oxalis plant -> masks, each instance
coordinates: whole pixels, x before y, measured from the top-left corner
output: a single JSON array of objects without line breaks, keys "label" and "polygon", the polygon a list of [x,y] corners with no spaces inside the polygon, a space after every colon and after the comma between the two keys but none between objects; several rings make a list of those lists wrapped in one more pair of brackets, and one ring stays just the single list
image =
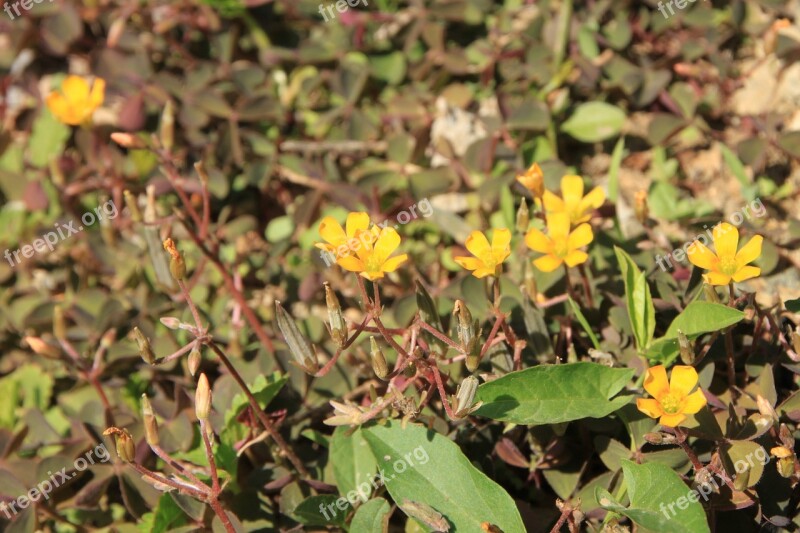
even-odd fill
[{"label": "oxalis plant", "polygon": [[[138,328],[133,333],[145,362],[156,365],[183,357],[192,376],[197,375],[203,351],[212,352],[243,392],[236,420],[250,420],[250,436],[230,447],[240,453],[258,442],[272,441],[275,458],[308,494],[290,513],[301,525],[362,531],[386,528],[397,508],[424,531],[525,531],[525,505],[466,455],[457,441],[469,434],[509,466],[525,469],[538,489],[546,479],[560,497],[552,501],[551,530],[625,530],[633,526],[655,531],[708,531],[718,513],[754,507],[765,513],[762,490],[792,492],[800,467],[795,456],[793,430],[781,420],[796,414],[794,394],[777,406],[776,387],[769,364],[756,376],[736,362],[744,352],[735,328],[776,347],[791,361],[798,361],[796,331],[787,339],[779,325],[781,310],[760,308],[752,293],[737,291],[736,284],[761,275],[751,263],[761,255],[763,238],[757,234],[740,246],[738,228],[724,222],[714,227],[708,246],[699,240],[690,243],[688,258],[702,273],[702,282],[659,338],[655,336],[658,317],[646,275],[623,248],[613,248],[623,279],[619,304],[626,309],[640,364],[623,365],[601,348],[589,317],[597,312],[588,246],[594,242],[606,194],[599,187],[586,192],[581,176],[564,175],[558,194],[545,189],[542,170],[535,163],[517,178],[523,192],[513,228],[495,227],[490,234],[472,230],[463,245],[470,255],[452,257],[455,263],[470,272],[486,302],[477,314],[459,297],[444,311],[423,279],[417,278],[411,316],[404,324],[385,324],[386,307],[398,304],[384,296],[388,279],[411,262],[396,228],[376,225],[368,212],[349,212],[343,223],[328,215],[319,222],[317,248],[339,267],[319,289],[326,308],[326,328],[333,350],[317,347],[281,301],[274,301],[274,327],[283,338],[290,365],[316,381],[348,367],[367,365],[373,376],[344,397],[332,399],[323,424],[337,428],[331,436],[310,432],[309,438],[325,440],[336,486],[324,483],[288,441],[264,406],[283,384],[279,375],[253,389],[255,382],[241,375],[203,318],[186,284],[187,264],[173,239],[164,240],[169,272],[194,322],[162,317],[165,327],[187,332],[193,339],[175,353],[159,358]],[[235,499],[235,473],[219,469],[221,444],[210,420],[212,388],[206,375],[198,375],[194,401],[205,466],[174,457],[160,447],[157,419],[146,395],[141,400],[145,442],[164,470],[145,468],[127,429],[111,426],[119,457],[155,488],[193,498],[208,505],[225,531],[244,528],[227,506]],[[524,321],[541,320],[543,311],[562,304],[567,310],[558,328],[556,360],[535,362],[523,356],[531,336],[519,332],[505,304],[508,290],[524,297]],[[604,420],[623,425],[629,445],[600,430],[592,442],[606,471],[578,488],[557,467],[576,466],[575,481],[588,475],[588,458],[571,457],[569,438],[584,434]],[[175,217],[196,249],[229,280],[214,244],[208,245],[210,222],[206,207],[199,214],[187,198]],[[170,175],[170,155],[156,136],[147,142],[122,134],[114,135],[118,144],[153,150]],[[547,298],[537,290],[533,269],[543,273],[563,272],[564,293]],[[523,261],[523,279],[509,280],[503,273],[505,263]],[[646,196],[637,195],[636,217],[646,227],[650,218]],[[579,361],[571,347],[583,329],[589,357]],[[725,349],[716,363],[705,359],[721,336]],[[137,199],[126,193],[130,216],[139,220]],[[789,517],[764,515],[763,520],[781,526]],[[203,165],[196,166],[203,192],[208,178]],[[235,279],[226,284],[236,292]]]}]

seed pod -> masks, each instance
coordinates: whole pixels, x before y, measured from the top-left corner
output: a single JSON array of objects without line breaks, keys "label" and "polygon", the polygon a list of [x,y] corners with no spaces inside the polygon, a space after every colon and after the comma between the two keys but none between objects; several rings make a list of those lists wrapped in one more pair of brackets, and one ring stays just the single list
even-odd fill
[{"label": "seed pod", "polygon": [[168,99],[162,113],[159,136],[161,144],[167,151],[171,150],[174,144],[174,111],[172,101]]},{"label": "seed pod", "polygon": [[53,311],[53,334],[56,339],[66,339],[66,326],[63,312],[63,308],[59,305],[55,305]]},{"label": "seed pod", "polygon": [[122,429],[115,427],[110,427],[103,432],[103,436],[113,435],[115,439],[115,444],[118,457],[123,461],[129,463],[134,461],[135,457],[135,444],[130,434],[126,429]]},{"label": "seed pod", "polygon": [[649,217],[648,195],[646,190],[642,190],[635,193],[634,203],[635,201],[634,209],[636,218],[643,226],[647,221]]},{"label": "seed pod", "polygon": [[475,405],[475,395],[476,395],[479,383],[478,379],[473,376],[468,376],[458,387],[456,395],[455,409],[454,409],[456,418],[463,418],[475,411],[482,405],[482,401]]},{"label": "seed pod", "polygon": [[143,220],[141,212],[138,205],[136,197],[128,190],[124,190],[124,195],[125,203],[130,213],[132,221],[138,223]]},{"label": "seed pod", "polygon": [[704,284],[703,287],[704,293],[707,301],[714,303],[720,303],[718,294],[717,294],[716,290],[713,286],[708,284]]},{"label": "seed pod", "polygon": [[146,443],[147,442],[150,446],[159,446],[159,441],[158,424],[152,408],[152,406],[146,394],[142,394],[142,409]]},{"label": "seed pod", "polygon": [[295,322],[285,309],[281,306],[279,301],[275,301],[277,325],[283,336],[294,359],[292,363],[301,368],[310,374],[315,374],[319,369],[316,355],[309,341],[303,336]]},{"label": "seed pod", "polygon": [[405,498],[403,502],[400,506],[403,511],[409,516],[417,520],[434,531],[446,533],[450,531],[450,526],[447,520],[438,512],[433,508],[425,503],[412,501]]},{"label": "seed pod", "polygon": [[677,440],[675,435],[670,434],[662,432],[652,432],[644,434],[644,439],[649,443],[655,445],[667,445],[676,444]]},{"label": "seed pod", "polygon": [[460,342],[466,351],[475,336],[475,325],[471,314],[468,308],[462,300],[456,300],[454,306],[453,315],[456,316],[458,325],[457,329]]},{"label": "seed pod", "polygon": [[680,358],[685,365],[693,365],[695,362],[695,358],[694,345],[683,332],[679,328],[678,333],[678,341],[680,353]]},{"label": "seed pod", "polygon": [[528,227],[530,219],[529,218],[529,210],[525,198],[523,197],[517,212],[516,215],[516,228],[518,232],[523,233],[527,232]]},{"label": "seed pod", "polygon": [[191,351],[187,359],[187,364],[191,375],[195,376],[200,365],[202,360],[202,357],[199,349],[195,346]]},{"label": "seed pod", "polygon": [[384,380],[388,374],[388,366],[384,355],[374,337],[370,337],[371,350],[370,354],[373,370],[378,378]]},{"label": "seed pod", "polygon": [[328,313],[330,330],[332,338],[339,347],[343,347],[347,341],[347,326],[343,316],[341,307],[335,293],[331,288],[328,282],[324,282],[327,309]]},{"label": "seed pod", "polygon": [[156,359],[149,341],[139,329],[138,327],[134,327],[133,332],[134,338],[137,343],[140,355],[145,362],[149,364],[155,364]]},{"label": "seed pod", "polygon": [[208,380],[205,374],[203,372],[198,380],[195,397],[195,409],[198,420],[207,420],[209,416],[211,404],[211,392]]},{"label": "seed pod", "polygon": [[536,302],[538,295],[538,289],[534,271],[531,264],[525,261],[524,276],[524,291],[532,302]]},{"label": "seed pod", "polygon": [[[439,331],[443,331],[442,323],[435,304],[431,296],[418,279],[416,282],[416,300],[421,320]],[[435,336],[427,331],[423,331],[422,335],[428,344],[432,353],[443,355],[447,350],[446,346]]]}]

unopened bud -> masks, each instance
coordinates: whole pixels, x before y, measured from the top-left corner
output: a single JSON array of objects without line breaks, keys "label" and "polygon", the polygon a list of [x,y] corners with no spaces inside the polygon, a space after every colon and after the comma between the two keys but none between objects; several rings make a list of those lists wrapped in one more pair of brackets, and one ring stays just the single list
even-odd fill
[{"label": "unopened bud", "polygon": [[27,336],[23,338],[28,345],[36,354],[55,359],[59,358],[61,353],[59,348],[47,343],[42,339],[38,337]]},{"label": "unopened bud", "polygon": [[533,163],[523,174],[517,176],[517,180],[527,189],[528,189],[534,198],[542,198],[545,189],[543,172],[537,163]]},{"label": "unopened bud", "polygon": [[695,356],[694,345],[690,339],[679,329],[678,332],[678,340],[680,357],[683,363],[690,366],[695,363]]},{"label": "unopened bud", "polygon": [[[441,319],[436,306],[431,296],[418,279],[416,282],[416,300],[419,311],[420,319],[430,326],[439,331],[443,330]],[[428,331],[423,331],[422,335],[428,344],[432,353],[443,355],[447,350],[442,341]]]},{"label": "unopened bud", "polygon": [[181,322],[178,318],[172,317],[160,317],[160,322],[169,329],[176,330],[180,329]]},{"label": "unopened bud", "polygon": [[327,281],[324,284],[325,289],[326,303],[328,313],[330,330],[332,338],[339,347],[343,347],[347,341],[347,327],[342,312],[341,306],[335,293]]},{"label": "unopened bud", "polygon": [[475,398],[478,388],[479,382],[477,378],[473,376],[469,376],[462,381],[459,385],[456,392],[455,413],[455,418],[463,418],[475,411],[482,405],[482,401],[475,404]]},{"label": "unopened bud", "polygon": [[473,321],[472,316],[465,303],[461,300],[456,300],[453,313],[457,319],[459,340],[466,355],[465,363],[468,371],[474,372],[480,364],[481,348],[481,344],[480,340],[481,330],[479,329],[477,320]]},{"label": "unopened bud", "polygon": [[112,141],[125,148],[132,149],[138,149],[145,148],[144,142],[138,137],[134,135],[128,133],[120,132],[115,132],[110,135]]},{"label": "unopened bud", "polygon": [[115,439],[115,444],[118,457],[123,461],[129,463],[134,461],[135,457],[135,444],[130,434],[126,429],[122,429],[115,427],[110,427],[104,431],[103,436],[113,435]]},{"label": "unopened bud", "polygon": [[526,233],[527,231],[530,219],[529,218],[529,210],[525,198],[523,197],[517,212],[516,215],[516,228],[518,232],[522,233]]},{"label": "unopened bud", "polygon": [[404,499],[400,507],[407,515],[413,518],[434,531],[439,532],[450,532],[450,524],[443,516],[432,507],[424,503]]},{"label": "unopened bud", "polygon": [[113,328],[104,333],[100,340],[100,346],[106,349],[110,348],[114,343],[116,339],[117,330]]},{"label": "unopened bud", "polygon": [[203,372],[199,377],[195,395],[195,409],[198,420],[207,420],[210,414],[211,402],[211,392],[208,380],[205,374]]},{"label": "unopened bud", "polygon": [[138,327],[134,327],[133,332],[134,338],[138,346],[140,355],[145,362],[149,364],[155,364],[156,359],[150,343],[146,336],[140,331]]},{"label": "unopened bud", "polygon": [[64,317],[63,308],[59,305],[55,305],[53,311],[53,334],[56,339],[66,339],[66,326]]},{"label": "unopened bud", "polygon": [[669,445],[676,444],[677,440],[676,436],[668,433],[660,432],[652,432],[644,434],[644,439],[649,443],[655,445]]},{"label": "unopened bud", "polygon": [[703,288],[706,300],[713,303],[720,303],[719,297],[714,286],[704,283]]},{"label": "unopened bud", "polygon": [[143,220],[141,211],[140,211],[136,197],[129,191],[125,189],[124,194],[125,203],[130,213],[132,220],[137,223]]},{"label": "unopened bud", "polygon": [[202,357],[199,349],[195,346],[191,351],[187,359],[188,368],[192,376],[195,376],[200,365],[202,360]]},{"label": "unopened bud", "polygon": [[182,253],[178,251],[173,240],[171,238],[167,238],[163,243],[164,249],[170,254],[171,258],[169,266],[170,272],[172,276],[175,280],[180,281],[184,279],[186,274],[186,264]]},{"label": "unopened bud", "polygon": [[531,264],[525,261],[524,284],[524,291],[532,302],[536,302],[539,294],[536,280],[534,271]]},{"label": "unopened bud", "polygon": [[162,112],[159,136],[161,144],[167,151],[171,150],[174,144],[174,108],[171,100],[168,100]]},{"label": "unopened bud", "polygon": [[315,374],[319,369],[316,355],[309,341],[303,336],[295,322],[285,309],[281,306],[279,301],[275,301],[276,315],[276,319],[278,327],[281,332],[294,359],[293,364],[298,367],[311,374]]},{"label": "unopened bud", "polygon": [[374,337],[370,337],[370,341],[371,349],[370,356],[373,370],[378,378],[384,380],[388,374],[388,366],[384,355]]},{"label": "unopened bud", "polygon": [[159,444],[158,424],[151,404],[146,394],[142,394],[142,404],[143,422],[146,442],[151,446],[158,446]]},{"label": "unopened bud", "polygon": [[645,225],[649,217],[649,211],[647,191],[641,190],[635,193],[634,204],[634,209],[636,218],[641,224]]}]

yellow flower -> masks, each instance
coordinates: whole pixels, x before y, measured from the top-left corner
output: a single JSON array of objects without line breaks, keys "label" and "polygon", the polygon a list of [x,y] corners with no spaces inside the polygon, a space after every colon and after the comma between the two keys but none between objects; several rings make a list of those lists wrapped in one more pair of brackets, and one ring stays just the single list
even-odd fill
[{"label": "yellow flower", "polygon": [[641,398],[637,399],[637,408],[646,415],[653,418],[660,418],[659,423],[664,426],[675,427],[686,419],[686,415],[698,413],[706,403],[706,399],[703,393],[699,388],[691,393],[698,381],[698,375],[694,367],[678,365],[672,369],[671,381],[667,381],[666,369],[663,364],[647,369],[643,388],[654,398],[647,399]]},{"label": "yellow flower", "polygon": [[407,254],[402,254],[395,257],[390,257],[398,247],[401,241],[400,236],[394,228],[386,227],[381,230],[376,240],[372,230],[360,230],[356,232],[355,238],[357,243],[354,249],[355,256],[349,255],[337,258],[337,263],[346,270],[357,273],[371,281],[383,278],[385,273],[393,272],[408,258]]},{"label": "yellow flower", "polygon": [[[354,249],[357,243],[356,238],[357,231],[367,230],[370,225],[369,215],[364,212],[352,212],[348,214],[346,221],[346,231],[333,217],[327,216],[320,222],[319,229],[319,234],[327,243],[316,243],[315,246],[338,257],[353,255]],[[373,235],[377,236],[377,231],[373,231]]]},{"label": "yellow flower", "polygon": [[533,163],[525,173],[516,177],[516,178],[525,188],[529,190],[534,198],[542,198],[544,191],[544,179],[542,170],[537,163]]},{"label": "yellow flower", "polygon": [[536,228],[531,228],[526,235],[525,242],[530,249],[545,254],[532,262],[542,272],[552,272],[563,263],[570,267],[583,263],[588,259],[587,253],[578,249],[589,244],[593,239],[593,233],[589,224],[583,223],[570,232],[570,219],[566,213],[552,213],[547,215],[547,224],[548,234],[546,235]]},{"label": "yellow flower", "polygon": [[582,178],[576,175],[565,175],[561,181],[561,190],[563,199],[548,191],[544,191],[543,200],[546,213],[566,213],[569,217],[571,224],[576,225],[588,221],[591,217],[591,211],[600,207],[605,200],[605,193],[600,187],[596,187],[584,197],[584,184]]},{"label": "yellow flower", "polygon": [[498,229],[493,232],[492,244],[490,245],[486,236],[481,231],[473,231],[465,242],[466,249],[476,257],[470,257],[462,256],[454,257],[455,262],[465,269],[473,271],[472,274],[477,278],[482,278],[491,275],[496,275],[498,268],[510,254],[510,248],[511,232],[507,229]]},{"label": "yellow flower", "polygon": [[46,103],[52,113],[62,122],[71,125],[79,125],[89,122],[95,110],[102,105],[104,100],[105,80],[96,77],[90,89],[89,83],[81,77],[69,75],[62,83],[60,92],[52,92],[47,96]]},{"label": "yellow flower", "polygon": [[761,271],[758,267],[747,265],[761,255],[763,238],[759,235],[755,236],[737,252],[739,236],[738,228],[728,223],[724,222],[714,227],[712,237],[716,254],[702,243],[696,240],[687,250],[687,255],[690,262],[699,267],[710,271],[704,275],[705,282],[711,285],[726,285],[732,281],[739,282],[759,276]]}]

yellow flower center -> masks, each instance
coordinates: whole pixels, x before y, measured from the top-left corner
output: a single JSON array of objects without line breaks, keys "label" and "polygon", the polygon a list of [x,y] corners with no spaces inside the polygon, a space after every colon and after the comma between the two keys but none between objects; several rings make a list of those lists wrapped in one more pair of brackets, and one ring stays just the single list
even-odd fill
[{"label": "yellow flower center", "polygon": [[720,260],[719,265],[720,272],[728,276],[733,276],[737,271],[737,267],[736,262],[734,258],[726,258]]},{"label": "yellow flower center", "polygon": [[373,253],[365,263],[365,267],[366,272],[374,273],[380,271],[382,266],[377,257]]},{"label": "yellow flower center", "polygon": [[555,256],[564,258],[569,252],[568,244],[566,239],[559,239],[553,242],[553,252]]},{"label": "yellow flower center", "polygon": [[680,410],[681,402],[681,398],[674,394],[670,393],[661,398],[660,402],[661,406],[665,413],[670,414],[676,414]]}]

